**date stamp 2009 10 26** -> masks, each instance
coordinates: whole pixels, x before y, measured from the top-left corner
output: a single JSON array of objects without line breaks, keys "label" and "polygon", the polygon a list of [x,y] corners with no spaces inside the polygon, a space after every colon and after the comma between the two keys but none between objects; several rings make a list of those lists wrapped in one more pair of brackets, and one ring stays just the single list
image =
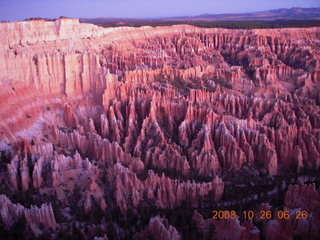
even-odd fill
[{"label": "date stamp 2009 10 26", "polygon": [[297,210],[291,211],[287,210],[283,210],[273,211],[269,210],[251,211],[253,210],[239,212],[241,213],[237,215],[237,212],[233,210],[232,211],[224,210],[216,210],[212,211],[212,219],[216,220],[227,219],[235,219],[240,217],[241,216],[245,219],[255,219],[266,220],[275,219],[284,220],[292,218],[297,219],[307,219],[308,217],[308,212],[305,210]]}]

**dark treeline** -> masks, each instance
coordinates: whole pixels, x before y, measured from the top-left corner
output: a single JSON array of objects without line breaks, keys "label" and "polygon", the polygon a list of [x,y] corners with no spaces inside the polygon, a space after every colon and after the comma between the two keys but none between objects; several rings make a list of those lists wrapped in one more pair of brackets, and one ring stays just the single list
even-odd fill
[{"label": "dark treeline", "polygon": [[239,29],[255,29],[278,28],[291,28],[314,27],[320,27],[320,20],[287,20],[265,21],[218,21],[214,22],[206,21],[172,21],[140,20],[132,21],[134,20],[126,21],[116,21],[118,22],[108,20],[104,21],[94,20],[80,20],[80,22],[86,22],[95,24],[99,26],[106,27],[111,27],[128,26],[133,27],[150,26],[154,27],[159,26],[169,26],[173,25],[182,24],[192,25],[197,27],[210,28],[216,28]]},{"label": "dark treeline", "polygon": [[[154,27],[159,26],[169,26],[181,24],[193,25],[193,26],[205,28],[216,28],[239,29],[257,29],[280,28],[295,28],[316,27],[320,27],[320,20],[285,20],[263,21],[195,21],[168,20],[137,20],[129,19],[131,20],[121,19],[80,19],[80,22],[87,23],[91,23],[99,26],[106,27],[113,27],[126,26],[133,27],[150,26]],[[61,16],[58,18],[54,18],[32,17],[24,19],[24,21],[42,20],[47,21],[54,21],[58,19],[65,19],[69,18],[65,16]],[[10,22],[8,21],[0,21],[3,22]]]},{"label": "dark treeline", "polygon": [[24,21],[28,21],[39,20],[50,21],[54,21],[58,19],[66,19],[69,17],[61,16],[58,18],[48,18],[36,17],[32,17],[24,19]]}]

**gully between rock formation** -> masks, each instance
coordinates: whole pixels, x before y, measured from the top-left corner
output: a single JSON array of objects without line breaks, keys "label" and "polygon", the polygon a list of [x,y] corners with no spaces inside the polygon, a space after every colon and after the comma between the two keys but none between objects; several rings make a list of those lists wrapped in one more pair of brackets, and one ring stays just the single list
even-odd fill
[{"label": "gully between rock formation", "polygon": [[[0,172],[0,228],[6,238],[89,239],[320,239],[320,203],[319,180],[320,154],[320,28],[245,30],[205,29],[182,25],[168,27],[114,28],[105,29],[89,24],[81,24],[75,19],[61,19],[54,22],[38,21],[0,23],[0,147],[1,151]],[[308,219],[264,220],[222,219],[218,220],[207,219],[213,210],[231,205],[240,210],[268,209],[274,211],[285,208],[291,211],[298,208],[308,211]],[[314,180],[312,184],[298,183],[297,178],[302,175]],[[200,214],[196,209],[206,208],[209,212]]]}]

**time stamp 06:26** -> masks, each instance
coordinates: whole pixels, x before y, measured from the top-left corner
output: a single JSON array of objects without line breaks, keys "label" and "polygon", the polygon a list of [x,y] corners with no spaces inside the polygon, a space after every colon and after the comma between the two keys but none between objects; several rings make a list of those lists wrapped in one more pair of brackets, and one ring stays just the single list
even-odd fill
[{"label": "time stamp 06:26", "polygon": [[212,211],[212,219],[216,220],[227,219],[234,219],[239,218],[240,215],[241,216],[245,219],[258,219],[262,220],[277,219],[282,219],[284,220],[292,218],[299,219],[307,219],[308,217],[308,212],[305,210],[293,210],[295,211],[283,210],[274,211],[269,210],[251,211],[252,210],[247,211],[243,211],[238,215],[236,211],[221,210],[219,211],[216,210]]}]

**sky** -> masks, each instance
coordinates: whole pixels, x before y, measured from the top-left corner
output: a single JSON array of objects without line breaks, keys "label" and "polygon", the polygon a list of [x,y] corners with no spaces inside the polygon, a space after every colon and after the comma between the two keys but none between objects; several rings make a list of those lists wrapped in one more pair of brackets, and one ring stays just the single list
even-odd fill
[{"label": "sky", "polygon": [[0,0],[0,20],[16,21],[31,17],[56,18],[61,16],[65,16],[73,18],[117,17],[140,18],[163,17],[200,15],[206,13],[218,14],[221,13],[241,13],[259,11],[281,8],[302,7],[320,7],[320,0]]}]

